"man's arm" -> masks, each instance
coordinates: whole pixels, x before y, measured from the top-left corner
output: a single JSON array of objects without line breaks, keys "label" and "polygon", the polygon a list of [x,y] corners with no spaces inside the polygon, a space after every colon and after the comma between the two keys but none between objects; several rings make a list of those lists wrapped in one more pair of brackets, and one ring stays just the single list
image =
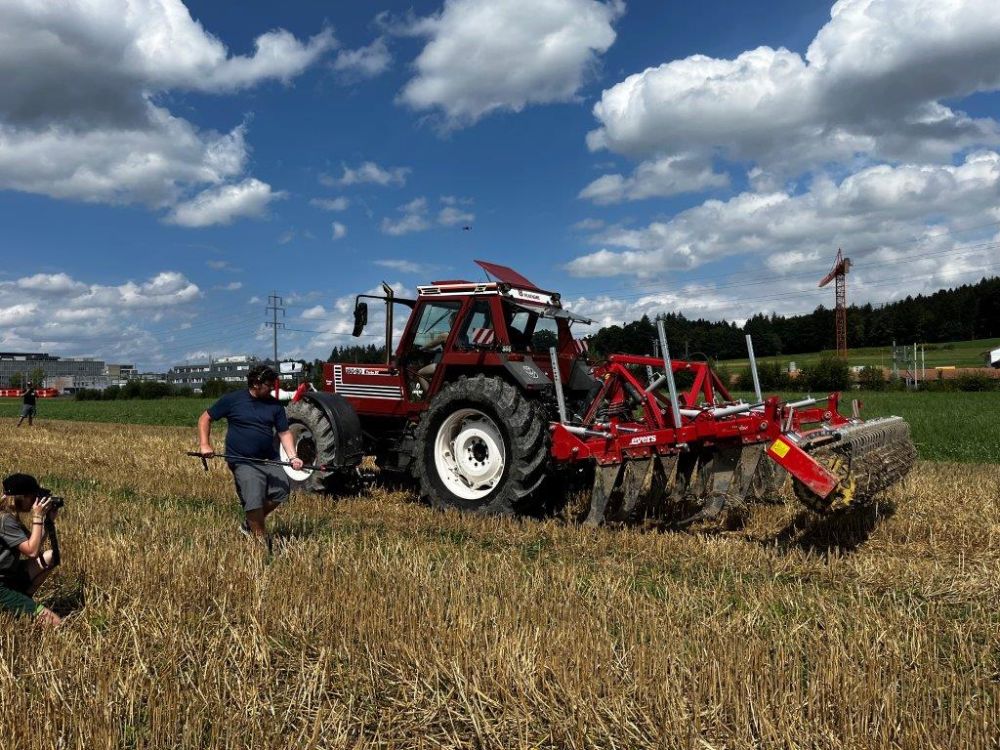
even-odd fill
[{"label": "man's arm", "polygon": [[207,410],[199,417],[198,424],[198,432],[200,452],[203,456],[210,457],[215,454],[211,442],[210,434],[212,418]]},{"label": "man's arm", "polygon": [[298,470],[303,466],[303,461],[296,456],[296,446],[292,435],[290,431],[286,430],[278,433],[278,437],[284,450],[290,461],[293,469]]}]

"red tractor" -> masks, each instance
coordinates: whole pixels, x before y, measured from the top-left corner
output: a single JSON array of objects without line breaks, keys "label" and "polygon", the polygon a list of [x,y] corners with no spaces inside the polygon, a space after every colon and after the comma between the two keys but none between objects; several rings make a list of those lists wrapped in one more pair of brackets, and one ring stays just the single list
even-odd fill
[{"label": "red tractor", "polygon": [[[375,364],[329,363],[324,366],[324,390],[300,392],[287,409],[301,459],[333,469],[329,472],[288,472],[305,489],[335,492],[349,476],[357,476],[363,456],[373,456],[381,471],[404,473],[417,479],[421,496],[437,507],[496,514],[533,513],[552,500],[546,480],[567,476],[593,476],[588,524],[649,518],[690,522],[772,496],[788,471],[799,499],[811,510],[823,514],[864,504],[906,474],[916,457],[907,424],[898,416],[863,422],[855,410],[850,418],[838,413],[839,395],[790,403],[758,395],[752,403],[736,402],[706,362],[671,361],[662,321],[659,325],[659,356],[613,355],[591,366],[585,341],[574,337],[572,326],[592,322],[563,308],[559,294],[543,290],[507,266],[476,261],[492,280],[483,282],[450,280],[419,287],[416,300],[398,298],[386,284],[383,296],[359,295],[356,301],[354,335],[361,335],[368,321],[367,297],[385,304],[386,361]],[[396,306],[409,307],[406,328],[393,348]],[[757,373],[748,336],[753,374]]]}]

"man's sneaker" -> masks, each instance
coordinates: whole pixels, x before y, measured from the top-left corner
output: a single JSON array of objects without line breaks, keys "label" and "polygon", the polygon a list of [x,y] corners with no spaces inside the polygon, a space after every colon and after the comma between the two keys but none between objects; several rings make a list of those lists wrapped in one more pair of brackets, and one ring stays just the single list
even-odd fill
[{"label": "man's sneaker", "polygon": [[262,538],[256,536],[249,527],[248,521],[244,521],[239,527],[239,532],[247,538],[262,543],[269,555],[273,553],[272,538],[269,534]]}]

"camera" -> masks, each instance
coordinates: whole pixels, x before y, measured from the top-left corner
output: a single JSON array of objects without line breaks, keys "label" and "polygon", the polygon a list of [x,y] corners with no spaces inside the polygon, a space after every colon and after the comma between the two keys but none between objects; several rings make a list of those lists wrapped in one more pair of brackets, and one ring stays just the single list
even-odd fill
[{"label": "camera", "polygon": [[49,501],[49,510],[56,510],[60,509],[64,506],[65,502],[64,498],[60,496],[54,496],[50,495],[46,497]]}]

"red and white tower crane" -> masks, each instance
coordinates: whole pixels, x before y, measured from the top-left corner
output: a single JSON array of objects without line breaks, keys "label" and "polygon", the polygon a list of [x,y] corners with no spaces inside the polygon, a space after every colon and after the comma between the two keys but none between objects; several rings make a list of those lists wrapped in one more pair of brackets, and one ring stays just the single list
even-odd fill
[{"label": "red and white tower crane", "polygon": [[842,250],[838,249],[833,268],[819,283],[818,287],[824,287],[832,280],[836,280],[835,288],[836,296],[835,321],[836,329],[836,344],[838,356],[847,357],[847,320],[846,297],[846,275],[850,269],[851,261],[843,256]]}]

